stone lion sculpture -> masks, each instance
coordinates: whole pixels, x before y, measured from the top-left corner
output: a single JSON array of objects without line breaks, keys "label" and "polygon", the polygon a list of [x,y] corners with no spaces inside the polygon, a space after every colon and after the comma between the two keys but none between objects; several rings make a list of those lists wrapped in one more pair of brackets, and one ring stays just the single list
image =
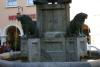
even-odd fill
[{"label": "stone lion sculpture", "polygon": [[17,20],[21,22],[23,31],[25,36],[29,37],[33,37],[34,38],[39,37],[39,34],[37,26],[36,21],[32,21],[32,19],[27,15],[22,15],[18,14],[17,16]]},{"label": "stone lion sculpture", "polygon": [[83,23],[84,24],[86,18],[87,20],[88,15],[84,13],[78,13],[74,18],[71,22],[70,20],[69,29],[68,27],[68,32],[67,36],[79,36],[83,34],[82,27]]}]

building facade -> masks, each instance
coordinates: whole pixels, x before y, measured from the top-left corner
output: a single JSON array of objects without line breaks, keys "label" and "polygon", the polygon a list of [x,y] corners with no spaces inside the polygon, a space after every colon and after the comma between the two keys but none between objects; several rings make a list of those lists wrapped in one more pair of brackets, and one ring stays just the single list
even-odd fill
[{"label": "building facade", "polygon": [[24,35],[23,30],[19,21],[17,21],[16,17],[16,13],[20,12],[22,14],[26,14],[30,16],[33,20],[36,20],[36,7],[33,3],[33,0],[0,0],[0,34],[1,46],[3,43],[4,42],[8,40],[14,43],[17,39],[18,37],[23,35],[23,33]]}]

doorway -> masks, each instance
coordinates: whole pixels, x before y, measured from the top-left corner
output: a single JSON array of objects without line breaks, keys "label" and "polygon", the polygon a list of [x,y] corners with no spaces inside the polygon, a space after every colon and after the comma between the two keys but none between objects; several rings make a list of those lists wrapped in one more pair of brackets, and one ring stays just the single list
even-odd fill
[{"label": "doorway", "polygon": [[18,28],[14,26],[11,26],[7,28],[6,33],[7,34],[6,41],[9,41],[11,45],[11,47],[13,50],[14,51],[20,51],[20,32]]}]

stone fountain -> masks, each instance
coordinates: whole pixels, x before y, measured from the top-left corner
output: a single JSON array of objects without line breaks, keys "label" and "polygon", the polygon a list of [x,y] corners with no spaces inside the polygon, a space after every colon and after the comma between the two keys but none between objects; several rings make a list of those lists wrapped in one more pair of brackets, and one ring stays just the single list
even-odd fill
[{"label": "stone fountain", "polygon": [[98,67],[98,65],[100,66],[98,61],[91,63],[93,62],[79,62],[81,61],[81,57],[86,55],[87,54],[86,43],[86,39],[87,38],[78,36],[76,37],[65,37],[65,33],[67,33],[66,31],[69,26],[70,18],[70,8],[69,4],[71,3],[71,0],[35,0],[34,3],[36,5],[37,15],[37,21],[39,32],[40,33],[38,38],[24,37],[21,38],[21,56],[25,58],[27,58],[27,62],[22,62],[10,61],[0,60],[0,66],[3,67]]},{"label": "stone fountain", "polygon": [[35,0],[34,3],[35,5],[36,3],[37,17],[37,22],[38,26],[40,35],[39,33],[40,38],[22,38],[21,43],[21,49],[22,55],[28,57],[28,60],[31,62],[39,61],[46,62],[63,62],[76,61],[80,61],[81,56],[85,56],[87,52],[86,45],[86,38],[84,37],[65,37],[65,33],[68,26],[69,26],[70,18],[70,8],[69,4],[71,3],[71,0]]}]

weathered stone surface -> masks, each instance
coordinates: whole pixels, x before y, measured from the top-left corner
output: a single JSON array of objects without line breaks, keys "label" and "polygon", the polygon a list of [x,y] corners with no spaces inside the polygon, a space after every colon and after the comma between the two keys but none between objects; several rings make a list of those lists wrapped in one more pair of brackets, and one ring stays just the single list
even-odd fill
[{"label": "weathered stone surface", "polygon": [[37,38],[34,39],[30,38],[32,39],[28,39],[28,57],[30,62],[34,61],[32,62],[36,61],[40,61],[40,51],[41,53],[40,48],[40,39],[35,39]]},{"label": "weathered stone surface", "polygon": [[43,60],[41,61],[54,61],[52,62],[57,61],[57,62],[60,61],[58,62],[63,61],[63,62],[66,61],[65,47],[65,38],[43,38],[41,39],[42,43],[41,41],[42,46],[41,46],[43,50],[44,48],[45,52],[52,58],[49,60],[50,59],[45,59],[45,56],[44,58],[40,58]]},{"label": "weathered stone surface", "polygon": [[47,38],[64,38],[64,34],[66,33],[63,32],[46,32],[45,34],[44,32],[44,37]]},{"label": "weathered stone surface", "polygon": [[[96,67],[100,67],[100,64],[95,64],[97,63],[92,64],[92,62],[87,63],[89,62],[38,62],[26,63],[28,62],[25,63],[21,62],[23,63],[17,62],[12,62],[8,61],[0,60],[0,67]],[[99,63],[100,61],[96,62]],[[92,65],[93,66],[91,66],[91,65]]]},{"label": "weathered stone surface", "polygon": [[83,56],[85,56],[87,53],[87,49],[86,45],[87,47],[86,42],[86,38],[82,37],[70,37],[66,39],[66,60],[69,61],[80,61],[80,57]]},{"label": "weathered stone surface", "polygon": [[28,62],[29,60],[30,62],[33,61],[40,61],[40,39],[34,38],[22,38],[21,41],[21,56],[23,57],[27,57],[28,58]]},{"label": "weathered stone surface", "polygon": [[70,9],[69,4],[65,4],[67,5],[63,4],[62,5],[56,4],[58,5],[53,4],[51,5],[37,5],[37,17],[38,15],[37,20],[39,29],[41,34],[43,34],[47,32],[65,32],[66,30],[66,28],[69,24],[70,19],[69,16],[70,16],[69,13],[70,15],[69,11],[69,7]]},{"label": "weathered stone surface", "polygon": [[24,37],[22,37],[21,40],[21,55],[24,56],[28,56],[27,52],[28,54],[28,52],[27,48],[28,50],[28,38]]},{"label": "weathered stone surface", "polygon": [[[36,43],[34,44],[32,44],[32,42],[34,43],[33,39],[28,39],[26,44],[28,45],[25,49],[27,48],[26,52],[27,52],[29,58],[31,58],[31,59],[28,59],[32,61],[32,59],[33,58],[34,58],[33,61],[34,61],[39,58],[39,61],[46,62],[57,62],[74,61],[80,61],[80,58],[81,54],[85,54],[82,52],[85,52],[85,43],[82,37],[80,38],[76,37],[70,38],[66,38],[64,37],[64,33],[65,33],[68,26],[69,26],[70,16],[69,3],[67,3],[59,4],[58,1],[63,1],[61,2],[70,1],[72,0],[34,0],[41,4],[36,4],[37,12],[37,22],[39,30],[40,36],[41,36],[40,41],[41,42],[37,41],[38,45],[36,47]],[[44,4],[47,2],[47,3],[50,2],[53,4]],[[82,48],[81,46],[80,44],[82,44]],[[54,3],[57,2],[56,4]],[[82,38],[82,43],[81,41]],[[40,59],[39,57],[40,55]]]}]

